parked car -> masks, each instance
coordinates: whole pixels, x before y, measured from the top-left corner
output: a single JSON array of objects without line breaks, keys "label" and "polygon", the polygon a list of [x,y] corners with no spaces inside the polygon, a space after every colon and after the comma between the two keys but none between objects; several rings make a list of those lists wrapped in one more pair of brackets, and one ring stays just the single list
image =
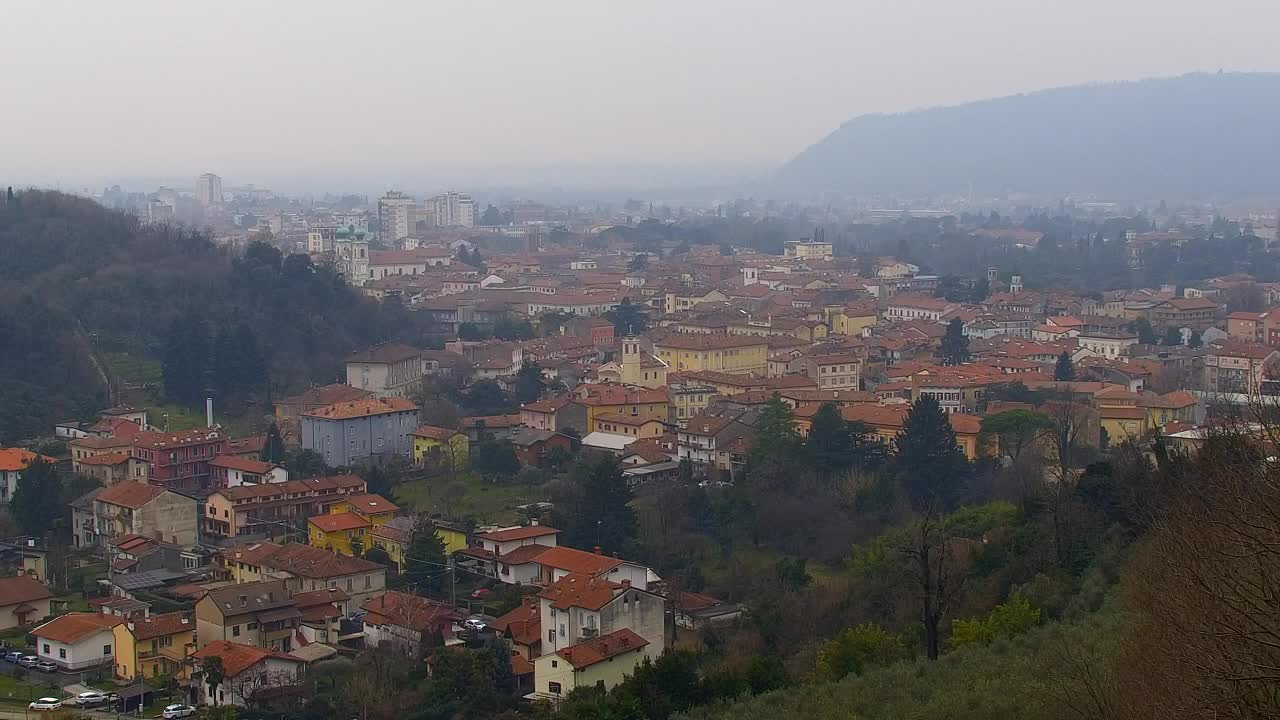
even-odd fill
[{"label": "parked car", "polygon": [[40,661],[36,666],[36,669],[46,672],[55,672],[58,668],[57,664],[49,660]]},{"label": "parked car", "polygon": [[11,663],[18,663],[25,654],[19,651],[13,651],[8,653],[4,657],[5,660]]},{"label": "parked car", "polygon": [[75,705],[83,707],[90,707],[99,705],[108,702],[109,698],[107,694],[101,691],[93,690],[79,693],[75,699]]},{"label": "parked car", "polygon": [[470,596],[472,599],[481,600],[485,600],[491,597],[493,593],[490,589],[482,587],[472,592]]},{"label": "parked car", "polygon": [[45,697],[29,703],[29,709],[35,711],[48,711],[60,709],[62,706],[62,702],[56,698]]},{"label": "parked car", "polygon": [[472,617],[467,619],[463,623],[464,629],[477,633],[485,631],[487,628],[487,623],[482,619],[478,617]]},{"label": "parked car", "polygon": [[33,655],[25,655],[19,660],[18,664],[24,667],[31,668],[35,668],[40,661],[38,657]]},{"label": "parked car", "polygon": [[163,720],[173,720],[177,718],[184,718],[196,715],[196,708],[188,705],[178,704],[174,704],[165,707],[162,713]]}]

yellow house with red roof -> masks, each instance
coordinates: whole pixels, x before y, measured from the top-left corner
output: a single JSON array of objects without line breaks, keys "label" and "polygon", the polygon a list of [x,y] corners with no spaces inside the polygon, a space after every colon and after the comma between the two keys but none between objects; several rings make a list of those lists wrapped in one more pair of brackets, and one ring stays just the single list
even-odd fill
[{"label": "yellow house with red roof", "polygon": [[367,493],[345,497],[331,505],[329,514],[313,516],[308,521],[308,537],[311,545],[349,556],[358,556],[374,544],[366,537],[371,529],[388,523],[399,509],[395,504],[376,494]]}]

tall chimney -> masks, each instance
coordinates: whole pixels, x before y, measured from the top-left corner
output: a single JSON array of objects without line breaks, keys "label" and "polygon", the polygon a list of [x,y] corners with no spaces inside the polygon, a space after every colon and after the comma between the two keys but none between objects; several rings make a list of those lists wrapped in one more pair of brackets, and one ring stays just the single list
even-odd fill
[{"label": "tall chimney", "polygon": [[213,397],[206,397],[206,427],[213,427]]}]

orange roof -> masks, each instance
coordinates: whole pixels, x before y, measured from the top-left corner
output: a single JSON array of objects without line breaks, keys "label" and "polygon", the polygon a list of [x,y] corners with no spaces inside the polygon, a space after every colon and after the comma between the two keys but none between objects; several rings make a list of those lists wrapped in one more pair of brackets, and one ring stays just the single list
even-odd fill
[{"label": "orange roof", "polygon": [[77,461],[80,465],[101,466],[114,466],[128,461],[132,456],[126,452],[112,452],[110,453],[102,453],[89,457],[83,458]]},{"label": "orange roof", "polygon": [[530,525],[532,526],[517,527],[485,533],[477,533],[474,537],[500,543],[557,534],[562,532],[555,528],[543,525]]},{"label": "orange roof", "polygon": [[333,514],[313,516],[307,521],[326,533],[370,527],[370,522],[352,511]]},{"label": "orange roof", "polygon": [[17,448],[0,449],[0,471],[19,471],[23,469],[38,457],[49,463],[56,463],[56,459],[45,456],[41,456],[28,450]]},{"label": "orange roof", "polygon": [[100,631],[107,630],[123,622],[123,618],[116,616],[85,612],[72,612],[58,617],[36,628],[31,633],[37,637],[67,644],[73,644]]},{"label": "orange roof", "polygon": [[539,593],[539,597],[550,600],[553,608],[566,611],[573,607],[578,607],[598,611],[614,599],[617,591],[624,587],[605,578],[584,574],[571,572]]},{"label": "orange roof", "polygon": [[342,500],[349,504],[357,511],[365,515],[398,511],[399,507],[390,501],[377,494],[366,493],[362,494],[350,495]]},{"label": "orange roof", "polygon": [[215,640],[191,656],[194,660],[201,661],[207,657],[216,656],[221,658],[226,677],[235,677],[266,659],[271,658],[302,663],[303,661],[291,655],[275,652],[261,648],[222,640]]},{"label": "orange roof", "polygon": [[396,591],[387,591],[384,595],[365,601],[361,607],[367,614],[364,622],[375,624],[388,624],[400,626],[423,632],[429,631],[444,624],[459,621],[463,616],[454,608],[446,604],[419,596]]},{"label": "orange roof", "polygon": [[95,500],[114,505],[135,509],[140,508],[166,492],[164,488],[140,482],[124,481],[106,488],[99,492]]},{"label": "orange roof", "polygon": [[514,642],[527,645],[538,643],[541,637],[540,622],[540,603],[532,602],[526,597],[519,606],[494,621],[492,625],[497,632],[509,635]]},{"label": "orange roof", "polygon": [[521,565],[533,562],[542,554],[552,546],[535,544],[519,546],[510,552],[498,557],[499,561],[508,565]]},{"label": "orange roof", "polygon": [[220,467],[259,475],[268,473],[277,466],[271,463],[256,461],[233,455],[221,455],[211,460],[209,464],[214,467]]},{"label": "orange roof", "polygon": [[581,669],[626,652],[639,650],[648,645],[648,641],[629,629],[623,629],[595,638],[561,650],[556,653],[576,669]]},{"label": "orange roof", "polygon": [[180,612],[170,612],[133,620],[130,627],[136,640],[144,640],[166,636],[182,632],[195,632],[196,627],[194,621],[187,619],[184,623],[184,615]]},{"label": "orange roof", "polygon": [[1191,393],[1183,390],[1179,390],[1154,397],[1148,397],[1144,398],[1142,404],[1149,407],[1160,408],[1175,409],[1185,407],[1196,404],[1197,400]]},{"label": "orange roof", "polygon": [[422,425],[411,434],[416,437],[446,441],[459,434],[458,430],[428,425]]},{"label": "orange roof", "polygon": [[346,419],[399,412],[415,412],[419,409],[414,403],[407,399],[399,397],[380,397],[339,403],[323,407],[303,413],[304,416],[335,420]]},{"label": "orange roof", "polygon": [[27,602],[48,598],[52,595],[45,586],[29,575],[17,575],[9,577],[0,578],[0,607],[12,606]]},{"label": "orange roof", "polygon": [[580,573],[588,575],[599,575],[612,569],[622,564],[620,559],[560,546],[552,548],[538,556],[538,563],[544,566],[567,571],[571,573]]}]

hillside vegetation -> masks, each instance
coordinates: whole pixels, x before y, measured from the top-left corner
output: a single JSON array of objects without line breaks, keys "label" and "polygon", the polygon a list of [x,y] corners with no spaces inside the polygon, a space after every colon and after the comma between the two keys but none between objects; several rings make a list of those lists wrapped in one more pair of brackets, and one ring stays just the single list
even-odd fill
[{"label": "hillside vegetation", "polygon": [[1274,129],[1280,122],[1280,74],[1235,74],[1227,73],[1063,88],[954,106],[887,115],[866,115],[851,120],[780,168],[774,179],[777,189],[809,192],[902,193],[967,192],[970,186],[985,192],[1096,193],[1132,198],[1262,196],[1280,192],[1280,145],[1274,142]]},{"label": "hillside vegetation", "polygon": [[51,431],[54,421],[90,417],[109,400],[103,376],[123,367],[146,368],[123,381],[154,379],[156,363],[163,361],[176,329],[203,331],[211,364],[221,339],[256,344],[262,362],[237,369],[238,376],[219,378],[216,367],[205,367],[206,385],[226,389],[219,403],[228,409],[266,400],[268,389],[277,394],[337,379],[343,357],[354,350],[387,339],[420,340],[424,329],[402,306],[371,301],[349,287],[332,267],[314,266],[307,256],[284,257],[269,245],[255,244],[241,258],[213,244],[203,233],[174,227],[143,225],[131,216],[106,209],[91,201],[54,192],[27,191],[0,205],[0,337],[5,338],[5,352],[0,352],[0,444]]}]

